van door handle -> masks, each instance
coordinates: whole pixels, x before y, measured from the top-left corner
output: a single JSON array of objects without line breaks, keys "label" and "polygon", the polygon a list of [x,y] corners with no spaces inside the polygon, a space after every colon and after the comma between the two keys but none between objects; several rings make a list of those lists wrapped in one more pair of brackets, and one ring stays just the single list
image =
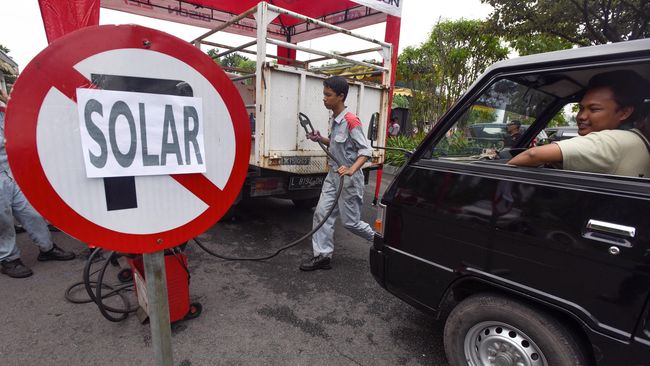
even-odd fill
[{"label": "van door handle", "polygon": [[632,243],[621,237],[634,238],[636,233],[635,227],[628,226],[607,222],[598,220],[590,219],[587,224],[581,236],[587,239],[598,241],[619,246],[632,247]]}]

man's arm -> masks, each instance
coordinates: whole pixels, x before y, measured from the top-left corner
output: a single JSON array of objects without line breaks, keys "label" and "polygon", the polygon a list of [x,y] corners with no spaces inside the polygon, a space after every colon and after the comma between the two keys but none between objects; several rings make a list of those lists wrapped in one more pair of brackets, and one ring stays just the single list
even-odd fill
[{"label": "man's arm", "polygon": [[535,167],[547,163],[553,163],[562,162],[562,153],[560,147],[554,143],[551,144],[530,148],[519,154],[513,158],[507,163],[511,165]]},{"label": "man's arm", "polygon": [[6,104],[8,100],[8,96],[6,92],[2,89],[0,89],[0,102],[2,102]]},{"label": "man's arm", "polygon": [[320,140],[324,145],[329,146],[330,142],[330,139],[326,137],[323,136],[322,135]]},{"label": "man's arm", "polygon": [[341,175],[345,175],[352,176],[355,172],[359,170],[368,159],[368,157],[363,155],[360,155],[356,160],[351,167],[341,166],[337,169],[337,172]]},{"label": "man's arm", "polygon": [[321,141],[324,145],[329,146],[330,142],[330,139],[326,137],[322,136],[321,136],[319,131],[314,131],[313,133],[309,133],[305,136],[309,139],[315,142]]},{"label": "man's arm", "polygon": [[372,151],[364,134],[361,123],[357,116],[349,112],[345,117],[348,123],[349,133],[349,137],[354,145],[355,149],[357,150],[358,156],[354,163],[350,167],[340,166],[336,171],[341,175],[352,175],[361,168],[366,161],[372,156]]}]

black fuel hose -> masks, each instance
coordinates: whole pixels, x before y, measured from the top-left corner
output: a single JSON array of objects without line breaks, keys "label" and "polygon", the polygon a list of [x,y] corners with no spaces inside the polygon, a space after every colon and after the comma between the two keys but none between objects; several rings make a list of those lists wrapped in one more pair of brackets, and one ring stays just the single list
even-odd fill
[{"label": "black fuel hose", "polygon": [[[100,254],[101,248],[96,248],[90,255],[84,267],[83,276],[83,280],[73,284],[68,287],[65,292],[65,297],[68,301],[78,304],[94,302],[98,307],[102,315],[109,321],[117,322],[126,319],[128,314],[136,311],[138,307],[132,308],[128,299],[124,292],[133,288],[133,283],[117,286],[113,286],[103,283],[105,273],[109,263],[116,258],[117,254],[113,252],[107,257],[100,269],[95,270],[91,274],[91,268],[96,256]],[[124,308],[116,308],[104,304],[103,300],[113,296],[119,296],[124,304]],[[72,295],[73,289],[83,285],[89,298],[77,298]],[[91,280],[91,276],[98,274],[98,277],[96,281]],[[121,314],[118,316],[114,316],[109,313]],[[102,292],[106,290],[109,292]]]},{"label": "black fuel hose", "polygon": [[[283,251],[293,247],[297,245],[312,235],[323,226],[326,221],[330,216],[337,204],[343,189],[344,179],[344,175],[340,176],[339,186],[336,192],[335,202],[326,213],[323,219],[310,231],[299,238],[282,247],[270,255],[259,257],[233,257],[220,254],[206,247],[199,239],[195,238],[193,239],[199,247],[207,253],[218,258],[230,261],[262,261],[270,259],[278,255]],[[307,134],[316,132],[308,117],[304,113],[299,113],[299,120],[301,125]],[[338,166],[342,165],[341,163],[328,149],[319,138],[318,143],[321,148]]]},{"label": "black fuel hose", "polygon": [[[107,259],[102,266],[98,276],[97,283],[95,287],[96,294],[95,297],[95,302],[102,315],[108,320],[114,322],[118,322],[126,319],[128,316],[130,304],[127,298],[123,294],[122,292],[117,292],[124,301],[126,306],[126,310],[118,309],[107,306],[103,304],[102,297],[103,279],[107,268],[110,263],[111,259],[113,259],[116,253],[112,251]],[[111,312],[121,314],[116,317],[108,313]],[[134,311],[138,309],[133,309]]]}]

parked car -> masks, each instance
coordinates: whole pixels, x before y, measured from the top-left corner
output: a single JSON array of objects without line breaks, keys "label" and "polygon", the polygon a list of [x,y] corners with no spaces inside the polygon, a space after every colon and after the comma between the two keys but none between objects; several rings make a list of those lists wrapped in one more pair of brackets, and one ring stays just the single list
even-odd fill
[{"label": "parked car", "polygon": [[[470,136],[475,141],[482,145],[498,148],[503,148],[505,139],[508,135],[507,126],[505,123],[499,123],[493,122],[491,123],[479,123],[468,126]],[[546,140],[548,137],[546,132],[542,129],[538,134],[531,145],[536,146],[538,142]],[[523,134],[528,129],[529,125],[520,125],[520,132]]]},{"label": "parked car", "polygon": [[569,139],[578,136],[578,128],[575,126],[567,126],[565,127],[560,127],[546,128],[545,131],[548,136],[547,142],[552,142]]},{"label": "parked car", "polygon": [[[370,252],[370,269],[379,284],[391,293],[418,308],[445,319],[444,348],[450,365],[650,365],[650,192],[650,179],[544,168],[515,167],[505,164],[515,153],[523,151],[565,105],[578,101],[592,75],[625,68],[650,81],[650,39],[533,55],[500,62],[490,67],[443,117],[398,172],[379,203],[376,238]],[[497,116],[513,115],[531,122],[516,147],[487,158],[475,154],[483,145],[471,137],[471,121],[485,114]]]}]

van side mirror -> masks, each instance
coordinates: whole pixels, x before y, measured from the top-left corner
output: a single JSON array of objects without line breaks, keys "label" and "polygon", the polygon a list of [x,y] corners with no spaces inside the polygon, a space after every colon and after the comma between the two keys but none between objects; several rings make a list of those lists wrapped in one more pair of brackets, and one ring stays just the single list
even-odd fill
[{"label": "van side mirror", "polygon": [[375,141],[377,138],[378,129],[378,125],[379,113],[375,112],[372,116],[370,121],[368,130],[367,137],[369,141]]}]

